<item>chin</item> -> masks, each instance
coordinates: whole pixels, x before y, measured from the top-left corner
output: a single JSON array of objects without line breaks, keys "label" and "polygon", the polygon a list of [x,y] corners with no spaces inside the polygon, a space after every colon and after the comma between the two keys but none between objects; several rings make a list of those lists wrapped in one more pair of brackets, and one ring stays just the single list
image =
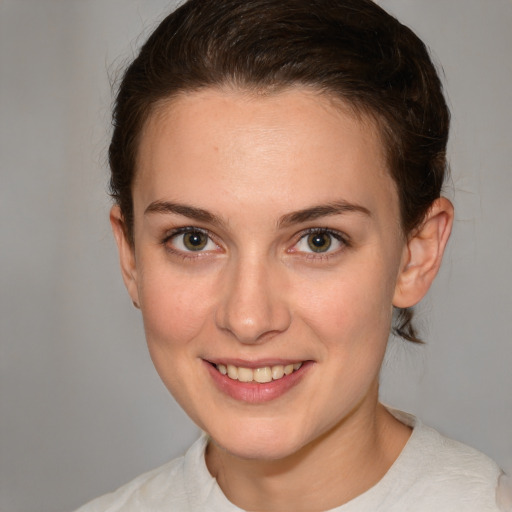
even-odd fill
[{"label": "chin", "polygon": [[298,452],[306,443],[305,436],[293,431],[288,425],[281,425],[274,419],[270,421],[241,422],[231,429],[224,431],[212,430],[210,435],[216,444],[234,456],[243,459],[276,460],[283,459]]}]

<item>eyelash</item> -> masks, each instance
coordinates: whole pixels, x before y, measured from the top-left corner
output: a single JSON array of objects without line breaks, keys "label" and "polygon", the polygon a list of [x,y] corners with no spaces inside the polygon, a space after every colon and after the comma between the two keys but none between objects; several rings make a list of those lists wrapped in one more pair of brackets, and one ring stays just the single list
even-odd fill
[{"label": "eyelash", "polygon": [[[299,254],[304,255],[309,260],[325,260],[337,255],[341,251],[351,246],[348,238],[343,233],[326,228],[310,228],[298,234],[297,240],[287,252],[294,254]],[[209,231],[205,229],[193,226],[188,226],[174,229],[166,234],[161,243],[165,248],[169,252],[180,257],[184,260],[192,260],[203,257],[212,250],[205,250],[200,249],[196,251],[177,248],[170,242],[180,236],[190,233],[198,233],[207,237],[206,245],[212,243],[219,249],[219,245],[214,239]],[[315,234],[322,235],[327,235],[330,239],[329,246],[326,251],[321,252],[309,251],[300,251],[296,250],[297,245],[308,237]],[[342,246],[330,251],[333,238]]]},{"label": "eyelash", "polygon": [[207,253],[211,250],[206,251],[200,250],[195,251],[191,250],[189,251],[177,248],[171,243],[173,239],[177,238],[181,235],[185,235],[189,233],[196,233],[204,235],[207,239],[206,244],[213,243],[218,249],[219,246],[212,237],[210,231],[194,226],[187,226],[185,227],[177,228],[167,233],[161,242],[167,251],[180,257],[185,260],[191,260],[203,257]]},{"label": "eyelash", "polygon": [[[300,233],[297,241],[289,251],[294,254],[298,253],[305,254],[308,260],[325,260],[335,256],[345,249],[351,247],[350,241],[347,236],[337,231],[327,228],[311,228]],[[328,235],[331,240],[326,252],[304,251],[298,251],[293,248],[297,247],[300,242],[305,240],[310,236],[315,234],[322,235]],[[340,247],[336,249],[330,250],[333,238],[340,244]]]}]

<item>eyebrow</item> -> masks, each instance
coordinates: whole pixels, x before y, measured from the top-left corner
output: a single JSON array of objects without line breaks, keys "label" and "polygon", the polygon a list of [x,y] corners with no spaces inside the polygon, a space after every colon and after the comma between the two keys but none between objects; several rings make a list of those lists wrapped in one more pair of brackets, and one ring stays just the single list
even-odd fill
[{"label": "eyebrow", "polygon": [[154,201],[145,210],[144,215],[156,213],[167,214],[175,214],[187,217],[191,219],[213,224],[222,225],[226,223],[221,218],[204,209],[187,205],[175,203],[167,201]]},{"label": "eyebrow", "polygon": [[319,205],[304,209],[289,213],[281,217],[278,223],[278,227],[284,227],[317,219],[323,217],[337,215],[345,213],[360,213],[371,217],[371,211],[360,205],[350,203],[342,200],[323,205]]},{"label": "eyebrow", "polygon": [[[322,205],[318,205],[303,209],[283,215],[276,224],[280,228],[313,220],[327,216],[339,215],[345,213],[360,213],[371,217],[371,211],[360,205],[349,203],[342,200]],[[153,201],[145,210],[144,215],[156,213],[167,214],[175,214],[187,217],[191,219],[217,225],[224,225],[227,223],[218,216],[204,209],[188,205],[164,201]]]}]

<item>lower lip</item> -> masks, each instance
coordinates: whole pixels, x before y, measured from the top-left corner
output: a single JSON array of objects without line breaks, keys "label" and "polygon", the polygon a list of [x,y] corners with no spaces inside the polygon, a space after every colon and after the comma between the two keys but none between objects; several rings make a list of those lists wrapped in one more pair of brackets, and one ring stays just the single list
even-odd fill
[{"label": "lower lip", "polygon": [[311,361],[304,362],[300,368],[292,373],[279,379],[267,383],[247,382],[240,382],[220,373],[211,363],[204,361],[205,364],[215,384],[222,392],[235,399],[241,401],[254,404],[269,402],[282,396],[298,384],[305,375],[312,364]]}]

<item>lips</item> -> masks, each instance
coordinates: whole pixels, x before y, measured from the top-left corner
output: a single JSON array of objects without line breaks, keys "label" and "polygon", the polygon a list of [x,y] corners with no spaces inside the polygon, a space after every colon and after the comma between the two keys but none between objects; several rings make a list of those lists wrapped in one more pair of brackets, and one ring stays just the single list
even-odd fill
[{"label": "lips", "polygon": [[203,360],[213,382],[221,392],[239,401],[254,404],[267,402],[278,398],[286,394],[293,388],[300,383],[313,365],[313,361],[272,361],[248,362],[240,360],[222,361],[211,361]]}]

